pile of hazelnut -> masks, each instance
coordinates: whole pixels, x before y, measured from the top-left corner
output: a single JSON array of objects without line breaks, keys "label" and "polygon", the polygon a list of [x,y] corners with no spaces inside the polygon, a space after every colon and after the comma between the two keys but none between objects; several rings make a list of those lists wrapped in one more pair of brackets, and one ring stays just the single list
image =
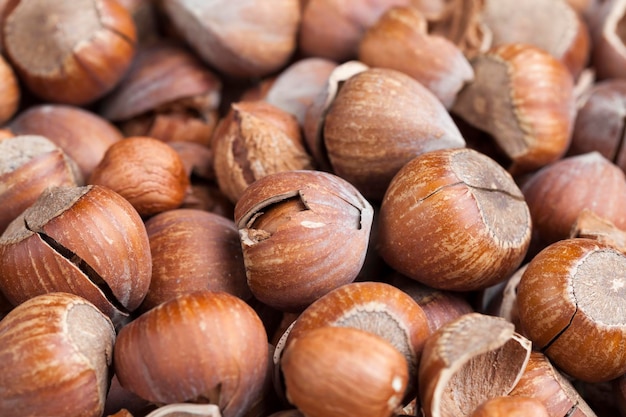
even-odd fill
[{"label": "pile of hazelnut", "polygon": [[0,0],[0,417],[626,417],[626,0]]}]

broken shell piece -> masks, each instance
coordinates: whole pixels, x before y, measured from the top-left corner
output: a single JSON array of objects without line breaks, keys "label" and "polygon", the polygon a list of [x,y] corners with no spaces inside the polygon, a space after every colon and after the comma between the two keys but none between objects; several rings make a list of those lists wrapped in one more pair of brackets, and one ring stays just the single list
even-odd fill
[{"label": "broken shell piece", "polygon": [[470,313],[443,326],[426,341],[420,364],[418,376],[419,397],[426,417],[468,417],[478,405],[491,398],[508,394],[519,380],[528,361],[531,350],[531,341],[514,332],[514,325],[501,318],[474,313]]}]

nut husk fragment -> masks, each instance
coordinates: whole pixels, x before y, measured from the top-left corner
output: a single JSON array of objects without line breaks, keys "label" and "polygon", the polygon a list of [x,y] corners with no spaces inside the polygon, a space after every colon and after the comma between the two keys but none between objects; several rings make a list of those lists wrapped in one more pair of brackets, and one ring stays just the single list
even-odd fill
[{"label": "nut husk fragment", "polygon": [[478,405],[490,398],[506,395],[510,392],[519,380],[528,361],[531,350],[531,341],[514,332],[513,324],[503,319],[471,312],[443,326],[427,340],[423,352],[418,375],[419,396],[426,417],[468,417]]}]

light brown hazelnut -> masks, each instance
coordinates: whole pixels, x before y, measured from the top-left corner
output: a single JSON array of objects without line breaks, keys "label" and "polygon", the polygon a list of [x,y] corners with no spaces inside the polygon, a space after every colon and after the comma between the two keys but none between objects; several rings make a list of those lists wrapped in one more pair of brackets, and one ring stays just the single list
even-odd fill
[{"label": "light brown hazelnut", "polygon": [[459,93],[452,109],[454,113],[472,125],[489,133],[511,161],[510,171],[516,173],[531,171],[563,157],[570,143],[576,109],[572,75],[564,65],[546,51],[527,44],[511,43],[495,47],[471,60],[475,76],[474,82],[465,86]]},{"label": "light brown hazelnut", "polygon": [[5,367],[0,376],[0,414],[7,417],[34,415],[78,417],[102,417],[109,383],[115,332],[111,321],[92,304],[80,297],[65,293],[52,293],[32,298],[17,307],[0,322],[0,359]]},{"label": "light brown hazelnut", "polygon": [[239,230],[249,286],[254,296],[264,303],[281,310],[294,311],[301,310],[331,290],[354,280],[362,267],[368,245],[373,215],[373,209],[369,202],[348,182],[334,175],[318,171],[287,171],[266,176],[251,184],[244,192],[235,207],[235,222]]},{"label": "light brown hazelnut", "polygon": [[620,347],[626,339],[626,314],[624,310],[626,295],[626,255],[610,247],[589,239],[563,239],[544,249],[531,260],[519,283],[517,298],[521,327],[537,348],[542,351],[562,370],[573,377],[588,382],[606,381],[626,373],[626,352]]},{"label": "light brown hazelnut", "polygon": [[626,112],[626,79],[610,79],[598,82],[591,87],[577,113],[571,143],[568,152],[569,156],[578,155],[596,151],[600,153],[607,159],[626,171],[626,149],[623,145],[624,139],[624,127]]},{"label": "light brown hazelnut", "polygon": [[93,170],[102,159],[107,149],[113,144],[123,139],[121,132],[113,125],[105,119],[90,111],[79,107],[56,104],[43,104],[32,106],[19,113],[7,126],[15,135],[39,135],[44,136],[53,142],[75,161],[85,179],[87,179]]},{"label": "light brown hazelnut", "polygon": [[532,175],[521,187],[533,220],[533,237],[544,245],[569,237],[572,228],[581,212],[586,209],[612,222],[619,228],[626,228],[626,179],[623,171],[597,152],[563,158],[543,168]]},{"label": "light brown hazelnut", "polygon": [[542,402],[547,410],[550,416],[597,417],[594,412],[576,390],[568,378],[555,368],[547,357],[539,351],[532,351],[528,363],[520,379],[509,395],[534,398]]},{"label": "light brown hazelnut", "polygon": [[230,111],[221,122],[213,138],[212,146],[215,172],[218,185],[231,202],[236,203],[248,186],[262,177],[278,172],[313,169],[313,162],[305,147],[296,118],[291,114],[264,101],[243,101],[231,105]]},{"label": "light brown hazelnut", "polygon": [[589,58],[591,47],[590,35],[585,21],[567,1],[556,1],[530,0],[519,1],[511,0],[487,0],[481,12],[481,18],[492,34],[492,47],[512,43],[524,43],[536,46],[546,51],[559,60],[569,69],[573,76],[577,78],[587,64]]},{"label": "light brown hazelnut", "polygon": [[374,334],[358,329],[346,327],[321,327],[308,332],[293,341],[285,350],[281,363],[285,378],[287,399],[298,408],[304,415],[312,417],[323,417],[331,415],[338,417],[354,416],[391,417],[394,411],[399,407],[405,391],[408,375],[408,370],[405,357],[386,340]]},{"label": "light brown hazelnut", "polygon": [[339,287],[314,302],[299,315],[289,330],[285,345],[285,350],[299,338],[320,327],[332,326],[357,328],[378,335],[392,344],[405,358],[409,373],[406,391],[402,394],[402,404],[406,404],[416,396],[417,371],[424,344],[431,332],[426,314],[418,304],[406,293],[389,284],[377,282],[355,282]]},{"label": "light brown hazelnut", "polygon": [[238,231],[233,221],[212,213],[191,209],[174,209],[156,215],[147,220],[145,224],[149,239],[152,258],[152,275],[149,290],[141,306],[143,310],[152,308],[180,294],[205,289],[226,292],[247,300],[251,295],[246,282],[246,277]]},{"label": "light brown hazelnut", "polygon": [[229,77],[260,77],[270,74],[285,65],[296,48],[296,38],[300,20],[300,7],[299,0],[281,0],[268,3],[251,0],[244,0],[233,2],[224,0],[208,2],[198,2],[190,0],[163,0],[163,10],[174,26],[189,45],[203,60]]},{"label": "light brown hazelnut", "polygon": [[357,57],[359,41],[368,27],[372,26],[386,10],[394,6],[407,6],[411,0],[354,0],[350,2],[339,0],[307,0],[302,3],[302,19],[299,35],[299,48],[304,55],[321,57],[333,60],[337,62],[344,62]]},{"label": "light brown hazelnut", "polygon": [[10,224],[0,239],[0,289],[12,304],[17,305],[35,296],[51,292],[64,292],[73,293],[85,298],[110,317],[116,325],[120,325],[127,316],[140,305],[148,290],[151,273],[151,256],[148,238],[143,222],[133,207],[124,198],[107,188],[98,186],[68,187],[51,187],[45,190],[36,201]]},{"label": "light brown hazelnut", "polygon": [[303,126],[307,109],[312,103],[324,87],[331,73],[338,65],[334,62],[323,58],[315,57],[301,59],[295,62],[281,72],[275,79],[269,87],[263,98],[267,102],[288,112],[294,115],[298,121],[299,125]]},{"label": "light brown hazelnut", "polygon": [[323,122],[323,143],[331,166],[334,173],[352,183],[367,198],[380,201],[392,178],[404,164],[420,154],[438,149],[459,148],[466,146],[459,130],[441,102],[427,89],[408,75],[391,69],[375,68],[358,73],[344,82],[328,110]]},{"label": "light brown hazelnut", "polygon": [[389,68],[405,73],[418,81],[427,88],[449,109],[452,105],[458,92],[465,83],[472,81],[473,77],[473,70],[468,60],[457,46],[442,36],[429,35],[425,16],[414,7],[395,7],[390,9],[372,26],[365,33],[360,43],[358,59],[371,67]]},{"label": "light brown hazelnut", "polygon": [[8,3],[2,25],[4,50],[17,73],[31,91],[45,100],[69,104],[82,105],[92,102],[110,91],[119,81],[129,67],[135,51],[136,29],[129,11],[115,1],[105,0],[79,0],[50,2],[43,0],[21,0]]},{"label": "light brown hazelnut", "polygon": [[531,219],[529,210],[521,192],[509,174],[492,159],[472,149],[448,149],[424,153],[407,163],[394,177],[381,204],[380,215],[380,232],[377,248],[384,260],[396,271],[434,288],[461,291],[484,289],[508,278],[521,264],[529,246],[531,235]]},{"label": "light brown hazelnut", "polygon": [[16,75],[10,64],[6,61],[4,57],[0,57],[0,97],[2,97],[0,104],[0,124],[3,124],[10,120],[17,111],[20,103],[21,93],[19,83]]},{"label": "light brown hazelnut", "polygon": [[131,137],[116,143],[109,148],[98,165],[93,171],[88,180],[89,184],[105,186],[116,192],[129,201],[141,216],[146,217],[168,210],[180,207],[189,188],[189,179],[181,158],[175,150],[163,142],[153,138],[145,137]]},{"label": "light brown hazelnut", "polygon": [[243,417],[263,388],[268,365],[268,348],[267,337],[261,321],[252,308],[240,299],[229,294],[205,290],[181,295],[145,313],[127,325],[119,332],[114,351],[115,370],[121,385],[147,400],[161,404],[188,402],[197,403],[209,403],[217,405],[224,417]]},{"label": "light brown hazelnut", "polygon": [[533,398],[501,396],[487,400],[472,412],[470,417],[550,417],[546,408],[540,401]]},{"label": "light brown hazelnut", "polygon": [[21,135],[0,140],[0,207],[0,234],[5,230],[7,226],[27,208],[34,203],[42,192],[49,186],[73,186],[82,185],[83,180],[73,160],[66,155],[59,147],[45,137],[33,135]]}]

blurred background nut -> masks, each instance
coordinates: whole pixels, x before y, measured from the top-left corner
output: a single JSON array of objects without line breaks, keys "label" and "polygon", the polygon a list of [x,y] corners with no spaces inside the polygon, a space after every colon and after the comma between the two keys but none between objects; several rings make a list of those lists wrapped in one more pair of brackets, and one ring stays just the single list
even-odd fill
[{"label": "blurred background nut", "polygon": [[585,154],[564,158],[549,165],[533,174],[521,187],[529,208],[533,222],[533,237],[539,248],[555,241],[567,238],[580,213],[586,209],[613,223],[619,228],[626,229],[626,179],[623,171],[596,151]]},{"label": "blurred background nut", "polygon": [[385,12],[376,23],[367,30],[360,41],[358,59],[371,67],[389,68],[405,73],[418,81],[427,88],[449,109],[452,105],[458,92],[465,83],[472,81],[473,77],[473,70],[469,62],[457,46],[442,36],[428,35],[428,23],[424,15],[417,9],[413,7],[394,7]]},{"label": "blurred background nut", "polygon": [[411,0],[359,0],[348,2],[341,0],[306,0],[301,2],[302,6],[302,21],[300,27],[298,43],[299,49],[305,56],[314,56],[326,58],[340,63],[357,57],[359,41],[367,28],[374,24],[385,11],[394,6],[407,6]]},{"label": "blurred background nut", "polygon": [[252,0],[243,0],[235,2],[223,0],[199,2],[192,0],[162,0],[163,10],[175,28],[194,51],[208,64],[230,77],[244,78],[265,76],[279,69],[286,64],[296,48],[296,38],[300,21],[300,7],[299,0],[280,0],[269,3]]},{"label": "blurred background nut", "polygon": [[252,296],[247,286],[244,266],[238,232],[233,221],[212,213],[191,209],[174,209],[156,215],[147,220],[145,224],[148,235],[152,257],[152,276],[149,290],[142,304],[142,309],[147,310],[180,294],[204,289],[227,292],[246,300]]},{"label": "blurred background nut", "polygon": [[73,160],[66,155],[59,147],[43,136],[29,135],[24,135],[0,139],[0,208],[0,234],[5,230],[7,226],[27,208],[34,203],[42,192],[49,186],[69,186],[82,185],[83,180]]},{"label": "blurred background nut", "polygon": [[626,78],[626,58],[624,28],[624,18],[626,15],[626,0],[608,0],[606,1],[598,1],[596,6],[592,8],[589,14],[590,24],[590,28],[593,45],[591,57],[591,62],[599,79]]},{"label": "blurred background nut", "polygon": [[337,66],[335,62],[322,58],[314,57],[300,59],[286,68],[277,76],[264,97],[267,102],[277,107],[294,115],[298,121],[299,125],[303,126],[306,113],[308,108],[319,93],[324,87],[331,73]]},{"label": "blurred background nut", "polygon": [[119,333],[114,352],[115,370],[121,385],[147,400],[160,404],[187,402],[208,403],[219,405],[223,417],[241,417],[247,412],[262,389],[268,366],[268,344],[263,324],[252,308],[239,298],[225,293],[205,290],[181,295],[147,312],[124,327]]},{"label": "blurred background nut", "polygon": [[[576,79],[588,63],[591,47],[590,35],[585,21],[568,1],[562,0],[545,1],[541,0],[486,0],[480,15],[482,20],[492,34],[492,47],[512,43],[525,43],[541,48],[563,63]],[[529,31],[530,26],[535,29]]]},{"label": "blurred background nut", "polygon": [[131,137],[118,142],[108,148],[104,156],[89,178],[87,183],[108,187],[129,201],[141,216],[146,217],[168,210],[180,207],[189,188],[189,180],[183,163],[178,153],[171,147],[159,140],[147,137]]},{"label": "blurred background nut", "polygon": [[158,42],[140,48],[127,74],[114,91],[105,98],[100,107],[100,114],[107,119],[120,124],[125,136],[150,136],[165,142],[184,141],[196,142],[208,146],[218,118],[217,110],[220,103],[222,85],[220,80],[192,53],[183,47],[172,43]]},{"label": "blurred background nut", "polygon": [[42,415],[58,417],[100,417],[103,412],[111,374],[110,369],[116,333],[110,320],[93,305],[80,297],[65,293],[52,293],[32,298],[17,307],[0,322],[0,359],[5,367],[0,376],[0,415],[7,417],[20,417],[28,415]]},{"label": "blurred background nut", "polygon": [[438,149],[465,147],[465,142],[453,120],[440,101],[427,89],[408,75],[390,69],[376,68],[366,70],[353,76],[343,83],[323,120],[323,139],[326,152],[334,173],[352,183],[367,198],[380,201],[392,178],[403,165],[419,154]]},{"label": "blurred background nut", "polygon": [[255,181],[270,174],[287,171],[313,169],[313,162],[305,147],[296,118],[291,114],[264,101],[245,101],[232,104],[227,115],[222,119],[213,139],[212,146],[216,179],[221,190],[235,204],[246,188]]},{"label": "blurred background nut", "polygon": [[301,310],[320,297],[335,288],[353,281],[363,266],[373,220],[373,209],[369,202],[348,182],[334,175],[317,171],[287,171],[266,176],[251,184],[244,192],[235,207],[235,222],[239,230],[248,282],[253,295],[261,301],[280,310],[296,311]]},{"label": "blurred background nut", "polygon": [[140,305],[148,290],[151,273],[151,256],[147,233],[141,219],[135,210],[124,198],[107,188],[98,186],[72,187],[48,187],[31,206],[11,223],[0,238],[0,288],[10,302],[17,305],[37,295],[59,291],[77,294],[91,302],[112,319],[117,327]]},{"label": "blurred background nut", "polygon": [[531,236],[531,219],[529,210],[521,192],[509,174],[492,159],[472,149],[448,149],[424,153],[406,164],[394,177],[381,204],[380,215],[380,232],[377,248],[384,260],[395,270],[409,277],[435,288],[460,291],[483,289],[506,279],[518,268],[527,252]]},{"label": "blurred background nut", "polygon": [[19,113],[7,126],[16,135],[39,135],[44,136],[53,142],[75,161],[83,176],[86,180],[98,164],[109,147],[123,138],[121,132],[112,124],[105,119],[94,113],[81,107],[57,104],[37,104],[29,107]]},{"label": "blurred background nut", "polygon": [[285,350],[281,363],[284,372],[287,398],[306,416],[315,417],[335,416],[346,417],[355,415],[377,417],[390,417],[400,405],[405,391],[408,377],[408,370],[405,357],[386,340],[377,335],[356,328],[344,327],[322,327],[312,330],[295,339]]},{"label": "blurred background nut", "polygon": [[626,171],[626,146],[624,146],[625,136],[624,138],[626,111],[626,79],[610,79],[597,82],[591,87],[586,98],[577,113],[570,147],[568,151],[569,156],[582,154],[596,151],[622,169]]},{"label": "blurred background nut", "polygon": [[512,164],[509,170],[516,173],[532,171],[561,158],[567,150],[570,143],[575,114],[575,101],[572,75],[563,64],[543,49],[523,43],[510,43],[495,47],[471,60],[475,75],[474,82],[466,85],[459,93],[452,109],[455,114],[470,124],[490,134],[497,145],[505,152]]},{"label": "blurred background nut", "polygon": [[580,238],[560,240],[544,249],[531,260],[518,286],[518,303],[521,326],[524,332],[533,342],[537,349],[545,353],[559,368],[572,377],[589,382],[608,381],[626,373],[626,352],[621,347],[626,339],[626,272],[626,255],[610,247],[593,240]]},{"label": "blurred background nut", "polygon": [[3,124],[10,120],[17,111],[20,103],[21,93],[19,83],[16,75],[13,69],[5,59],[4,57],[0,57],[0,97],[2,97],[0,104],[0,124]]},{"label": "blurred background nut", "polygon": [[32,92],[44,100],[69,104],[83,105],[94,101],[110,91],[119,81],[129,67],[135,51],[136,29],[129,11],[113,0],[74,0],[70,1],[21,0],[8,2],[2,27],[4,51],[21,79]]}]

